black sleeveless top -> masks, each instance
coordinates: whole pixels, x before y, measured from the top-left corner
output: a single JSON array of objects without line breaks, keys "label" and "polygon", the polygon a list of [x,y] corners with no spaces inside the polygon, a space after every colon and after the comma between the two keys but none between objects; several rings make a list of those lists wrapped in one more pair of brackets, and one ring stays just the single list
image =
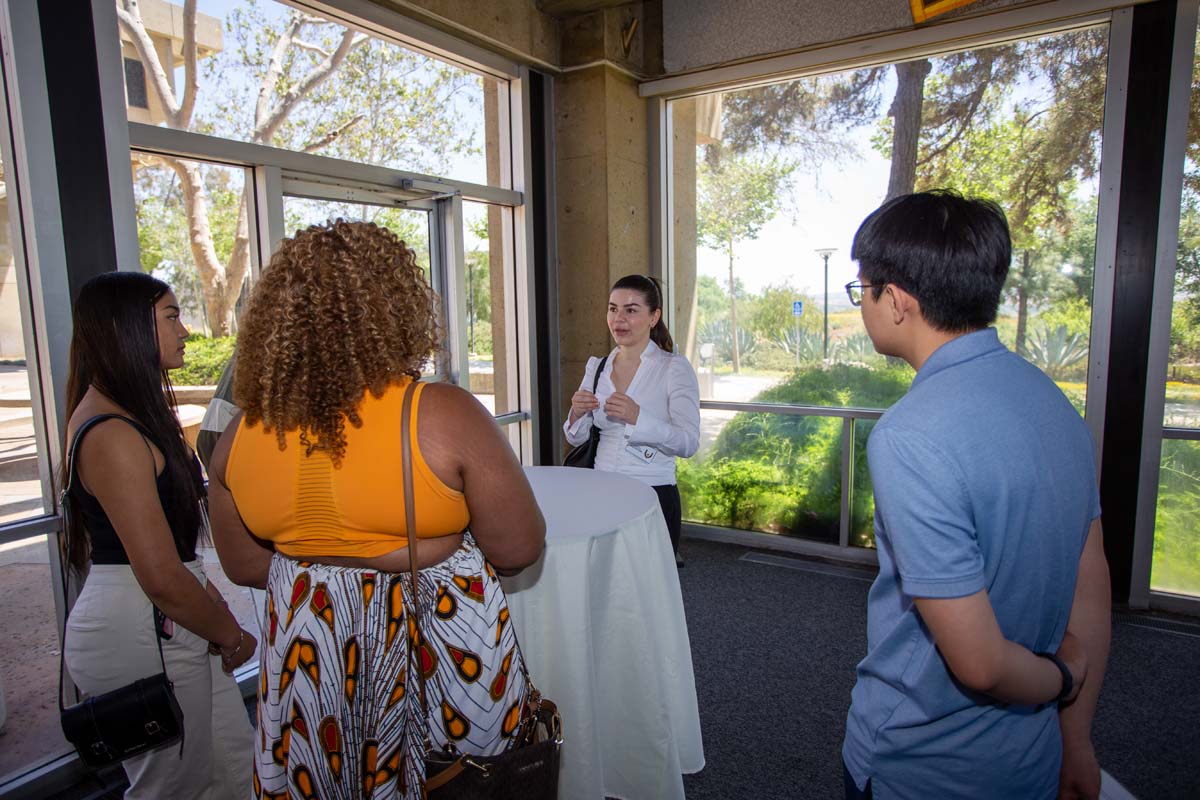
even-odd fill
[{"label": "black sleeveless top", "polygon": [[[68,495],[88,532],[90,541],[90,561],[95,564],[130,564],[128,557],[111,522],[97,499],[85,489],[77,477],[76,453],[83,437],[98,423],[107,419],[119,419],[134,427],[139,433],[164,452],[148,428],[137,421],[119,414],[99,414],[88,419],[77,430],[71,450],[71,473],[68,477],[70,487]],[[195,560],[197,531],[189,537],[181,536],[180,532],[172,531],[178,555],[183,562]],[[173,484],[168,470],[165,465],[163,471],[156,476],[157,493],[164,510],[168,507],[167,500],[171,496]]]}]

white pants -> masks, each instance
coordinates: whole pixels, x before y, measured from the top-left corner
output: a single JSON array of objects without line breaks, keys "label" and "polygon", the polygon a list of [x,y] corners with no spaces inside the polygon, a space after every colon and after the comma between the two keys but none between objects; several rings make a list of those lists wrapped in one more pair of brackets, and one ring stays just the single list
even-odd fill
[{"label": "white pants", "polygon": [[[253,729],[235,680],[221,670],[219,659],[207,654],[207,641],[176,624],[172,638],[163,642],[166,670],[184,715],[184,748],[181,756],[178,743],[128,759],[122,764],[131,785],[124,798],[155,800],[242,800],[252,794]],[[93,696],[162,671],[154,633],[151,602],[141,588],[128,565],[93,565],[68,621],[64,653],[68,671],[80,690]],[[206,579],[198,559],[184,564],[202,585]]]}]

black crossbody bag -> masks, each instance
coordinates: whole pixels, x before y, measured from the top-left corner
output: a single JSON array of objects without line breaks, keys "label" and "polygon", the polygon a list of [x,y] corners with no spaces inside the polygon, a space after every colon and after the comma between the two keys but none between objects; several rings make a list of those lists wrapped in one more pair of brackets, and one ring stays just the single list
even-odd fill
[{"label": "black crossbody bag", "polygon": [[[173,692],[173,685],[167,675],[159,631],[164,614],[154,606],[152,623],[163,671],[66,708],[63,701],[66,623],[64,619],[58,698],[61,724],[65,737],[75,748],[80,758],[89,768],[100,768],[179,741],[182,758],[184,729],[182,710]],[[60,495],[60,506],[64,513],[64,539],[71,535],[69,492],[75,479],[76,452],[84,433],[94,424],[113,417],[133,421],[120,415],[104,413],[87,420],[76,433],[68,458],[67,484]],[[63,579],[64,607],[68,607],[68,569],[64,558]],[[141,432],[146,433],[140,425],[135,425]],[[70,552],[69,540],[65,551]]]},{"label": "black crossbody bag", "polygon": [[[563,466],[593,469],[600,437],[600,430],[593,424],[590,430],[588,441],[573,448],[564,458]],[[608,356],[606,354],[598,365],[594,376],[592,393],[595,394],[598,384],[598,380],[606,364]]]}]

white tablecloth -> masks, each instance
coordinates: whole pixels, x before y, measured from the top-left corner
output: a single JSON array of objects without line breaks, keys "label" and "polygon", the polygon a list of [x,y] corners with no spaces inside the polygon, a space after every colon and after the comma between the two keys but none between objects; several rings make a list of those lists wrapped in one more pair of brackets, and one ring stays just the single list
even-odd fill
[{"label": "white tablecloth", "polygon": [[557,703],[565,723],[559,796],[567,800],[588,800],[611,797],[629,800],[666,800],[684,797],[681,773],[698,772],[704,764],[692,660],[677,572],[666,527],[654,490],[640,482],[611,473],[563,467],[528,467],[526,473],[547,522],[546,551],[537,564],[504,583],[515,628],[535,686]]}]

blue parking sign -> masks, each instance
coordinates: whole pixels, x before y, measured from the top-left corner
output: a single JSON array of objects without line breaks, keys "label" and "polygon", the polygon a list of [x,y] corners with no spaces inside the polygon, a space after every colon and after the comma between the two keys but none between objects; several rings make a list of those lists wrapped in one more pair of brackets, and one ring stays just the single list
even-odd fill
[{"label": "blue parking sign", "polygon": [[801,316],[803,311],[803,301],[796,300],[792,304],[792,312],[793,316]]}]

